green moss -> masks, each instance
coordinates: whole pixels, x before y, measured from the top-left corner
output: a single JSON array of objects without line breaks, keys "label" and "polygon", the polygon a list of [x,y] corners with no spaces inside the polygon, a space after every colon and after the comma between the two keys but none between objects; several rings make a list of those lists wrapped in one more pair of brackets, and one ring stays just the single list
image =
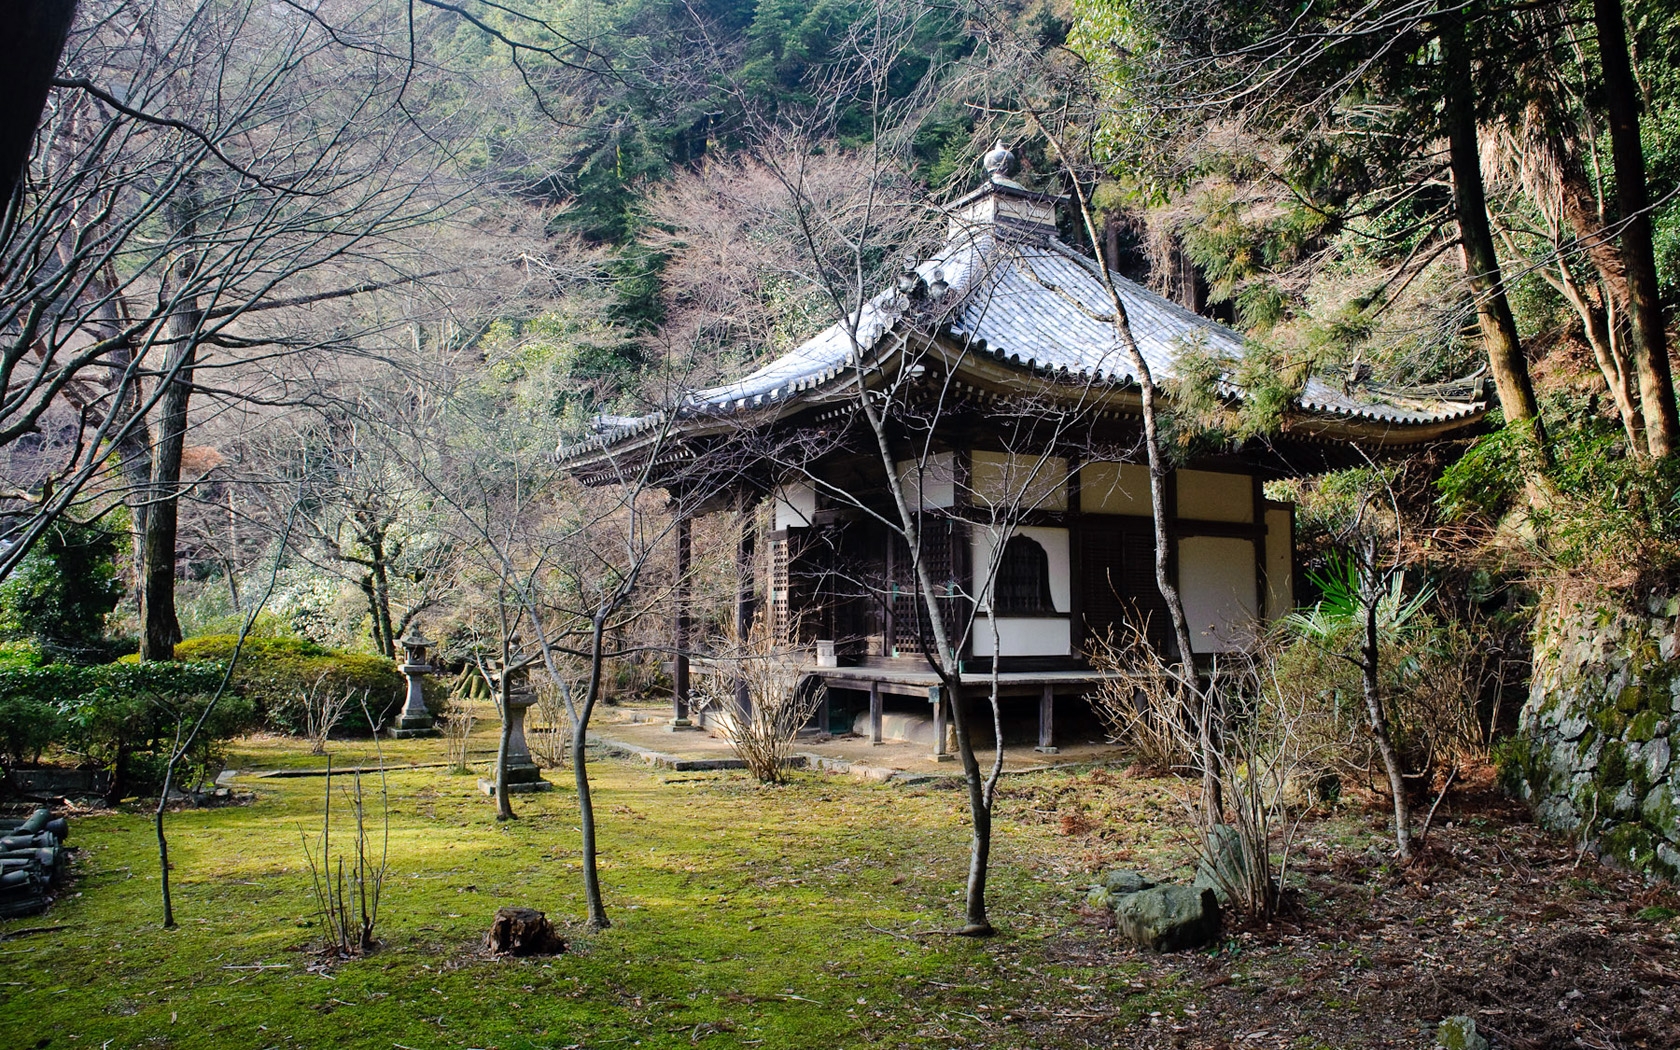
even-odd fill
[{"label": "green moss", "polygon": [[1628,716],[1616,706],[1607,705],[1591,712],[1588,716],[1589,724],[1602,735],[1611,739],[1620,739],[1627,729]]},{"label": "green moss", "polygon": [[1656,730],[1663,717],[1657,712],[1652,710],[1643,710],[1637,714],[1630,720],[1627,732],[1627,740],[1643,743],[1652,740],[1656,735]]},{"label": "green moss", "polygon": [[1619,739],[1606,739],[1600,757],[1595,780],[1601,790],[1612,794],[1628,781],[1631,772],[1624,745]]},{"label": "green moss", "polygon": [[1518,735],[1504,738],[1496,742],[1492,750],[1492,758],[1498,773],[1499,782],[1503,789],[1514,796],[1522,797],[1525,793],[1525,787],[1536,793],[1544,789],[1545,771],[1540,750],[1531,740],[1524,736]]},{"label": "green moss", "polygon": [[1598,845],[1600,855],[1609,863],[1636,871],[1649,871],[1655,858],[1655,842],[1648,829],[1640,824],[1628,822],[1615,825],[1600,837]]},{"label": "green moss", "polygon": [[[391,859],[373,955],[311,972],[322,961],[308,949],[321,942],[298,830],[318,827],[324,782],[318,778],[240,780],[257,794],[252,805],[175,813],[168,817],[178,928],[159,927],[155,849],[148,811],[122,810],[75,820],[78,894],[58,901],[49,916],[0,922],[0,932],[48,923],[65,927],[0,954],[0,1046],[141,1047],[212,1050],[230,1047],[642,1047],[646,1048],[994,1045],[1001,1011],[1083,1011],[1093,971],[1063,950],[1079,921],[1054,870],[1070,870],[1083,849],[1031,814],[1000,812],[991,899],[1003,936],[987,941],[927,935],[959,924],[968,833],[954,795],[801,773],[783,788],[763,789],[742,773],[668,775],[634,762],[593,761],[609,929],[584,929],[575,796],[568,772],[551,775],[556,791],[515,800],[521,819],[502,824],[471,782],[431,769],[392,773]],[[496,908],[536,906],[564,925],[571,950],[552,959],[489,960],[479,946]],[[1194,1000],[1198,985],[1130,987],[1153,976],[1105,953],[1099,976],[1115,978],[1114,1025],[1135,1024]],[[269,737],[237,742],[238,761],[266,767],[306,746]],[[439,760],[441,740],[388,744],[391,757]],[[370,756],[371,741],[333,745],[335,766]],[[1066,772],[1014,783],[1066,785]],[[473,743],[489,746],[496,726],[486,719]]]},{"label": "green moss", "polygon": [[1675,788],[1671,785],[1666,787],[1660,786],[1646,795],[1642,807],[1642,815],[1647,824],[1670,841],[1680,843],[1680,808],[1675,805]]}]

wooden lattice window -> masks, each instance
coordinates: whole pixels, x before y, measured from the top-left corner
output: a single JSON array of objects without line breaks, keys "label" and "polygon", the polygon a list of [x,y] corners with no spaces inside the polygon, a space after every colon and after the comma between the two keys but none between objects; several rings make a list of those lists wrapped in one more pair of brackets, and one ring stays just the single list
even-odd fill
[{"label": "wooden lattice window", "polygon": [[1142,631],[1156,651],[1170,657],[1176,650],[1172,640],[1169,614],[1155,579],[1155,547],[1152,522],[1130,523],[1115,519],[1096,519],[1088,523],[1080,538],[1083,585],[1082,604],[1087,638],[1101,639],[1111,635],[1120,642],[1128,640],[1128,627]]},{"label": "wooden lattice window", "polygon": [[[948,637],[952,637],[962,617],[961,603],[966,600],[967,580],[967,533],[963,524],[947,519],[929,519],[923,523],[921,551],[934,584]],[[893,646],[900,655],[909,655],[932,645],[932,637],[907,548],[895,537],[894,568],[892,580]]]},{"label": "wooden lattice window", "polygon": [[792,615],[790,607],[791,589],[791,545],[789,537],[784,533],[774,534],[771,541],[770,592],[771,623],[774,639],[784,643],[792,641]]},{"label": "wooden lattice window", "polygon": [[1001,554],[994,590],[994,611],[1001,616],[1039,615],[1056,613],[1050,586],[1049,560],[1046,551],[1036,540],[1024,535],[1014,535],[1005,544]]}]

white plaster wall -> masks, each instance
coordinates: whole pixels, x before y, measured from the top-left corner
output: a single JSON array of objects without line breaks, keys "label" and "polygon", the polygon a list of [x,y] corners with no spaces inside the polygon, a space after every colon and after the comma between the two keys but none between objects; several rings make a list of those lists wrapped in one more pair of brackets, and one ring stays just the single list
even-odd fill
[{"label": "white plaster wall", "polygon": [[1067,461],[1063,458],[974,451],[971,455],[972,473],[971,481],[975,503],[984,506],[1001,506],[1020,495],[1019,510],[1061,511],[1067,509]]},{"label": "white plaster wall", "polygon": [[895,467],[907,500],[923,509],[948,508],[955,506],[955,453],[946,452],[927,457],[918,471],[918,460],[896,461]]},{"label": "white plaster wall", "polygon": [[[1071,639],[1070,620],[1066,617],[1003,617],[996,620],[999,646],[1001,656],[1065,656],[1071,654]],[[974,628],[973,651],[976,656],[994,656],[992,618],[984,616],[977,617]]]},{"label": "white plaster wall", "polygon": [[1181,538],[1178,544],[1178,578],[1193,650],[1198,653],[1222,652],[1236,647],[1250,636],[1256,615],[1257,588],[1254,545],[1250,540],[1221,537],[1193,536]]},{"label": "white plaster wall", "polygon": [[[1057,612],[1067,612],[1071,609],[1070,532],[1064,528],[1038,527],[1018,527],[1009,535],[1021,534],[1034,539],[1046,552],[1049,571],[1052,602]],[[974,579],[982,589],[976,601],[981,609],[989,609],[991,604],[991,582],[995,577],[995,560],[1001,547],[998,531],[977,525],[971,529],[971,550]]]},{"label": "white plaster wall", "polygon": [[1199,520],[1248,523],[1254,521],[1254,505],[1253,482],[1251,476],[1191,470],[1178,470],[1176,474],[1178,514],[1180,518]]},{"label": "white plaster wall", "polygon": [[1080,504],[1082,512],[1111,514],[1152,515],[1148,470],[1145,465],[1108,462],[1087,462],[1080,467]]},{"label": "white plaster wall", "polygon": [[1267,591],[1265,616],[1269,619],[1276,619],[1286,615],[1294,609],[1292,570],[1293,558],[1292,512],[1290,508],[1268,507],[1264,516],[1267,529],[1265,550]]},{"label": "white plaster wall", "polygon": [[808,483],[794,482],[776,488],[774,499],[774,529],[781,530],[791,528],[804,528],[812,525],[816,509],[816,493],[814,487]]}]

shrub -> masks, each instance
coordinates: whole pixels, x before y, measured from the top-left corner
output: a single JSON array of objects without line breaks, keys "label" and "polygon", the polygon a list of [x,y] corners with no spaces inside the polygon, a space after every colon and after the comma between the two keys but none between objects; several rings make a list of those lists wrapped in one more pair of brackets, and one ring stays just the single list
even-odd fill
[{"label": "shrub", "polygon": [[41,666],[45,661],[39,648],[33,641],[14,641],[10,642],[0,642],[0,670],[28,669]]},{"label": "shrub", "polygon": [[[401,708],[407,685],[393,661],[370,655],[337,652],[301,638],[246,638],[231,684],[234,691],[254,704],[259,723],[280,731],[297,734],[307,731],[306,699],[311,691],[368,696],[368,710],[376,724],[390,721]],[[174,647],[177,660],[226,662],[231,656],[238,638],[232,635],[215,635],[186,640]],[[357,703],[340,724],[346,732],[366,735],[374,728]],[[435,713],[441,713],[442,703],[437,701]],[[428,706],[432,706],[435,698],[428,694]]]},{"label": "shrub", "polygon": [[[822,683],[807,683],[800,669],[800,652],[776,641],[762,616],[754,620],[747,638],[729,637],[708,667],[700,671],[692,694],[693,710],[710,714],[748,770],[760,783],[777,784],[783,781],[798,731],[811,719],[826,695]],[[737,686],[744,686],[749,709],[742,711],[737,702]]]},{"label": "shrub", "polygon": [[57,707],[31,696],[13,694],[0,685],[0,733],[0,768],[11,769],[23,764],[37,762],[42,752],[63,737],[62,717]]},{"label": "shrub", "polygon": [[[0,671],[0,735],[4,736],[9,761],[35,756],[55,744],[112,773],[111,798],[160,788],[163,768],[179,737],[196,724],[221,680],[223,668],[215,663],[121,663],[91,667],[57,664],[36,668]],[[252,706],[243,698],[228,694],[211,713],[182,766],[183,782],[202,774],[213,760],[219,743],[252,727]]]},{"label": "shrub", "polygon": [[120,600],[122,588],[114,563],[121,539],[118,531],[99,523],[82,523],[64,517],[52,525],[0,586],[0,637],[33,640],[49,655],[90,662],[104,655],[103,637],[107,617]]}]

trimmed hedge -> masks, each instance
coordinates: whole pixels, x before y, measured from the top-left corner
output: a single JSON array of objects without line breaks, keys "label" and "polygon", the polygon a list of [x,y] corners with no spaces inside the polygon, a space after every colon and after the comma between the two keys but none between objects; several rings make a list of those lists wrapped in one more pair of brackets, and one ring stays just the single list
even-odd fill
[{"label": "trimmed hedge", "polygon": [[[406,680],[393,661],[375,656],[335,651],[306,640],[291,638],[247,638],[233,676],[232,689],[253,703],[260,723],[281,732],[296,733],[304,730],[304,696],[313,688],[367,695],[368,710],[375,724],[389,724],[400,711],[406,692]],[[177,661],[226,661],[231,657],[237,638],[233,635],[212,635],[181,641],[174,650]],[[358,735],[370,735],[373,728],[359,705],[353,700],[338,731]],[[441,711],[441,704],[428,694],[428,704]]]},{"label": "trimmed hedge", "polygon": [[[214,663],[117,663],[94,666],[54,664],[36,668],[0,670],[0,761],[9,766],[37,760],[44,749],[57,744],[112,773],[111,798],[158,790],[176,736],[198,722],[221,679],[224,667]],[[218,744],[253,727],[253,707],[246,698],[230,694],[221,698],[182,765],[182,783],[191,782],[209,767]]]},{"label": "trimmed hedge", "polygon": [[[107,665],[0,663],[0,769],[36,762],[49,748],[60,747],[113,774],[113,798],[158,789],[178,724],[192,725],[219,684],[237,640],[233,635],[194,638],[176,645],[174,662],[141,662],[134,655]],[[295,733],[304,729],[304,698],[312,688],[367,696],[368,714],[353,700],[338,730],[342,733],[368,735],[374,725],[391,722],[403,706],[407,683],[392,661],[369,655],[336,652],[302,639],[247,638],[227,692],[210,716],[180,775],[188,783],[209,763],[219,742],[260,727]],[[426,680],[427,703],[436,715],[444,707],[446,686]]]}]

